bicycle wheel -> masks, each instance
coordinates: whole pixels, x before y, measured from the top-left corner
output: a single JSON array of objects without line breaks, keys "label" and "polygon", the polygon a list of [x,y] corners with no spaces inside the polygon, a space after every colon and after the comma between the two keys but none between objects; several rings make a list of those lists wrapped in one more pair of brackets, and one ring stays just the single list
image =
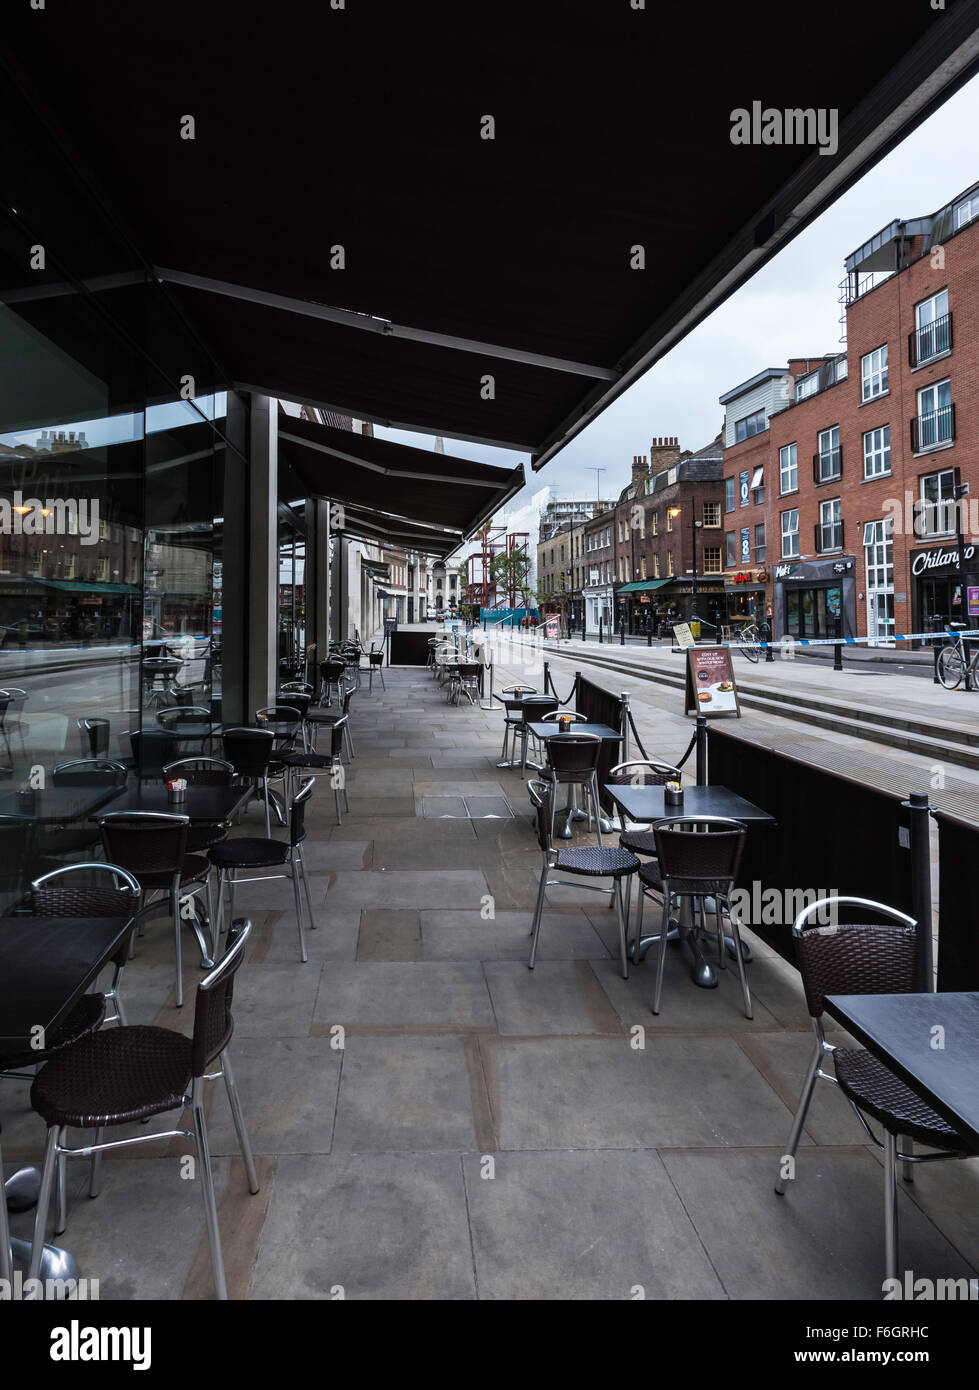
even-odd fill
[{"label": "bicycle wheel", "polygon": [[[759,659],[760,653],[758,649],[753,647],[740,646],[739,650],[747,659],[753,663],[757,663]],[[755,628],[751,627],[743,630],[742,635],[742,640],[746,639],[753,642],[758,640],[758,634]]]},{"label": "bicycle wheel", "polygon": [[963,677],[965,666],[959,646],[950,644],[944,647],[939,655],[937,665],[937,674],[942,685],[949,689],[955,689],[960,683]]}]

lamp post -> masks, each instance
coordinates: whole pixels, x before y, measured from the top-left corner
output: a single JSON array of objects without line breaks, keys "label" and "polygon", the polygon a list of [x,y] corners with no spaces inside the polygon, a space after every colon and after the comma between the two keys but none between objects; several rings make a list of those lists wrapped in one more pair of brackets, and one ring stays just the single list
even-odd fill
[{"label": "lamp post", "polygon": [[[703,522],[696,520],[696,500],[692,498],[691,503],[692,564],[691,579],[691,617],[696,618],[697,578],[697,533]],[[682,507],[676,506],[668,509],[669,516],[675,517],[682,514]]]}]

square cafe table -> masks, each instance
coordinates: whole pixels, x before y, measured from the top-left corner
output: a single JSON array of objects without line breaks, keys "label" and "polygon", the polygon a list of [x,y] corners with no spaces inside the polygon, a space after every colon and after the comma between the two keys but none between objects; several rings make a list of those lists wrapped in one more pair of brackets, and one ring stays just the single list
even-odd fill
[{"label": "square cafe table", "polygon": [[[665,787],[627,784],[605,784],[604,789],[630,820],[641,823],[660,824],[696,814],[729,817],[749,825],[776,824],[773,816],[721,785],[689,786],[684,787],[683,806],[665,806]],[[713,988],[717,983],[717,976],[713,966],[704,957],[695,934],[690,929],[690,899],[682,899],[680,925],[677,934],[686,941],[693,954],[693,979],[700,987]],[[654,941],[660,940],[658,935],[641,938],[636,950],[636,959]],[[725,938],[725,944],[730,954],[737,948],[732,938]],[[750,960],[749,948],[743,947],[743,959]]]},{"label": "square cafe table", "polygon": [[193,822],[214,823],[229,820],[251,795],[251,787],[188,786],[183,802],[174,802],[169,799],[167,787],[163,783],[133,782],[122,789],[90,819],[97,819],[101,814],[133,811],[185,815]]},{"label": "square cafe table", "polygon": [[[0,1066],[4,1054],[29,1049],[32,1029],[41,1025],[46,1036],[54,1031],[89,988],[132,930],[133,917],[59,918],[13,916],[0,918]],[[37,1203],[40,1175],[36,1168],[24,1168],[13,1175],[5,1185],[3,1198],[21,1210]],[[73,1257],[64,1249],[46,1244],[41,1266],[41,1278],[73,1278],[79,1273]],[[15,1259],[26,1268],[30,1257],[30,1242],[12,1238],[11,1245]]]},{"label": "square cafe table", "polygon": [[[834,995],[825,997],[825,1009],[876,1058],[884,1064],[979,1150],[979,992],[885,995]],[[933,1045],[939,1036],[944,1047]]]}]

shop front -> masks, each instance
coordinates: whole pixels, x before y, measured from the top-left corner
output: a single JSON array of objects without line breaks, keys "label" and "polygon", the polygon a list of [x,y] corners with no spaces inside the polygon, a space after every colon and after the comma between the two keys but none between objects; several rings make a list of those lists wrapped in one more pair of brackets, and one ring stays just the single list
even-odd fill
[{"label": "shop front", "polygon": [[959,572],[959,553],[955,541],[950,544],[913,549],[910,553],[910,570],[913,600],[914,632],[942,632],[949,622],[960,622],[972,627],[979,626],[979,551],[973,543],[965,543],[963,554],[964,573]]},{"label": "shop front", "polygon": [[853,556],[837,556],[832,558],[777,564],[774,568],[773,631],[776,640],[785,637],[796,639],[825,639],[856,636],[856,565]]},{"label": "shop front", "polygon": [[644,635],[657,632],[659,623],[658,610],[658,592],[673,582],[667,579],[637,581],[619,586],[616,590],[616,602],[619,624],[628,633],[634,635]]},{"label": "shop front", "polygon": [[613,611],[613,586],[609,584],[600,586],[590,587],[583,590],[583,601],[585,620],[585,632],[597,635],[600,629],[607,635],[612,631]]},{"label": "shop front", "polygon": [[739,629],[752,622],[760,624],[765,622],[768,606],[767,570],[744,570],[725,576],[724,591],[724,622],[735,630]]}]

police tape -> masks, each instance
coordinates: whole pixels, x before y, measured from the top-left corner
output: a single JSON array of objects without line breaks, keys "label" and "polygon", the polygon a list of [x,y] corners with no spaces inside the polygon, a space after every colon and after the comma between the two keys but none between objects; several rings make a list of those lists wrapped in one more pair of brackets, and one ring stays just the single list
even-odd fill
[{"label": "police tape", "polygon": [[[960,637],[964,639],[979,639],[979,629],[968,630],[933,632],[914,634],[894,634],[887,637],[839,637],[819,639],[788,638],[772,641],[742,641],[712,642],[701,644],[717,647],[725,647],[739,650],[772,649],[782,650],[792,647],[802,647],[856,645],[863,643],[872,643],[883,646],[905,641],[925,641],[945,645],[945,638],[953,642]],[[554,643],[557,647],[582,646],[591,649],[597,644],[573,639],[565,639]],[[528,641],[524,633],[507,639],[526,645],[539,645],[532,638]],[[610,637],[604,645],[619,645],[618,640]]]}]

